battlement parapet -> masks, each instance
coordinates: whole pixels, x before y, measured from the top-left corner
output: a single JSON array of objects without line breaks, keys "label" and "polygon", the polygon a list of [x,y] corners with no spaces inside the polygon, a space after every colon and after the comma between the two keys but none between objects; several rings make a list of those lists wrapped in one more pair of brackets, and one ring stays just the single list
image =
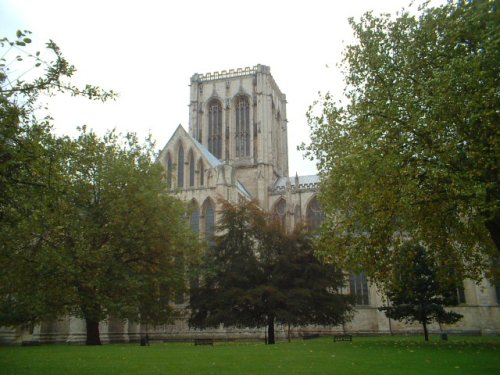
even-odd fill
[{"label": "battlement parapet", "polygon": [[196,82],[205,82],[236,77],[254,75],[259,72],[264,73],[270,73],[270,68],[264,65],[258,65],[251,67],[240,68],[234,69],[224,70],[210,73],[202,74],[197,73],[192,76],[191,81]]}]

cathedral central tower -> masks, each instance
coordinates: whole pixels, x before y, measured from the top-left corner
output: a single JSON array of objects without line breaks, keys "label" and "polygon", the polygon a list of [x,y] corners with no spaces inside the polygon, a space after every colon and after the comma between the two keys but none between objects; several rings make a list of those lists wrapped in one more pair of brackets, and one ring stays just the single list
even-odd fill
[{"label": "cathedral central tower", "polygon": [[207,147],[209,151],[221,161],[231,165],[236,169],[238,178],[257,196],[257,179],[262,178],[271,183],[280,177],[288,175],[286,97],[275,83],[268,66],[258,65],[254,67],[204,74],[194,74],[191,79],[190,92],[190,101],[189,132],[191,136]]}]

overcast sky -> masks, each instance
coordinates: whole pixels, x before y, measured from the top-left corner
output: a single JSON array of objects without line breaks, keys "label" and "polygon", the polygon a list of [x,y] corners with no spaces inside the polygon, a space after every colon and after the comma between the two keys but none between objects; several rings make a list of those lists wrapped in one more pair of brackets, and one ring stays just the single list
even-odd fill
[{"label": "overcast sky", "polygon": [[316,174],[315,163],[304,160],[300,152],[296,151],[297,144],[308,140],[308,128],[305,115],[308,108],[318,97],[318,92],[329,91],[340,97],[343,88],[341,76],[336,68],[345,45],[352,42],[352,33],[347,21],[348,17],[358,18],[366,11],[394,13],[409,5],[409,0],[351,0],[343,1],[325,0],[287,1],[257,0],[242,2],[226,0],[131,1],[97,0],[0,0],[0,37],[6,36],[14,39],[16,29],[31,29],[34,43],[46,43],[50,38],[60,46],[64,55],[78,70],[74,82],[95,84],[119,92],[117,102],[95,103],[73,98],[51,98],[49,102],[57,133],[74,135],[77,126],[85,124],[102,134],[108,129],[115,128],[124,133],[132,131],[143,137],[150,131],[159,149],[166,143],[179,123],[188,129],[189,81],[193,73],[204,73],[263,64],[271,67],[271,72],[281,90],[287,95],[289,162],[290,175]]}]

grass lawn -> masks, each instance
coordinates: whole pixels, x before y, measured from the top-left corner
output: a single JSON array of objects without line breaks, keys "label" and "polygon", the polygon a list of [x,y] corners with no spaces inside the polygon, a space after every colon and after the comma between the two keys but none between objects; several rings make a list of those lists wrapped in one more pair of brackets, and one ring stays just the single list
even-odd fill
[{"label": "grass lawn", "polygon": [[434,335],[426,344],[421,337],[354,337],[352,342],[333,342],[332,337],[303,341],[282,342],[267,346],[262,343],[216,343],[214,347],[193,345],[188,343],[154,343],[148,347],[130,344],[116,344],[93,347],[61,345],[48,345],[36,347],[24,347],[16,346],[0,347],[0,374],[135,374],[277,374],[416,374],[420,375],[445,374],[500,374],[500,337],[449,337],[449,341],[442,341]]}]

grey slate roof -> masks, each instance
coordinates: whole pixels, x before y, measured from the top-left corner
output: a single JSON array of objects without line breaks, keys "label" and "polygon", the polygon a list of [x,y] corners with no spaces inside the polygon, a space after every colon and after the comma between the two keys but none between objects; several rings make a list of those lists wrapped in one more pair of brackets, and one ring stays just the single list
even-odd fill
[{"label": "grey slate roof", "polygon": [[[180,125],[179,125],[174,134],[178,132],[178,131],[182,131],[185,135],[193,144],[200,152],[209,164],[211,168],[216,168],[223,163],[207,149],[204,145],[199,142],[194,138]],[[251,195],[244,185],[237,179],[236,186],[242,195],[249,199],[253,199]],[[174,136],[172,134],[171,140]],[[171,141],[169,140],[167,144]]]},{"label": "grey slate roof", "polygon": [[205,146],[200,143],[188,133],[186,132],[189,137],[195,145],[207,160],[211,165],[212,167],[216,167],[222,164],[220,160],[211,153],[209,151]]},{"label": "grey slate roof", "polygon": [[251,194],[250,193],[242,183],[238,180],[237,181],[237,186],[241,193],[247,198],[251,200],[252,198]]}]

